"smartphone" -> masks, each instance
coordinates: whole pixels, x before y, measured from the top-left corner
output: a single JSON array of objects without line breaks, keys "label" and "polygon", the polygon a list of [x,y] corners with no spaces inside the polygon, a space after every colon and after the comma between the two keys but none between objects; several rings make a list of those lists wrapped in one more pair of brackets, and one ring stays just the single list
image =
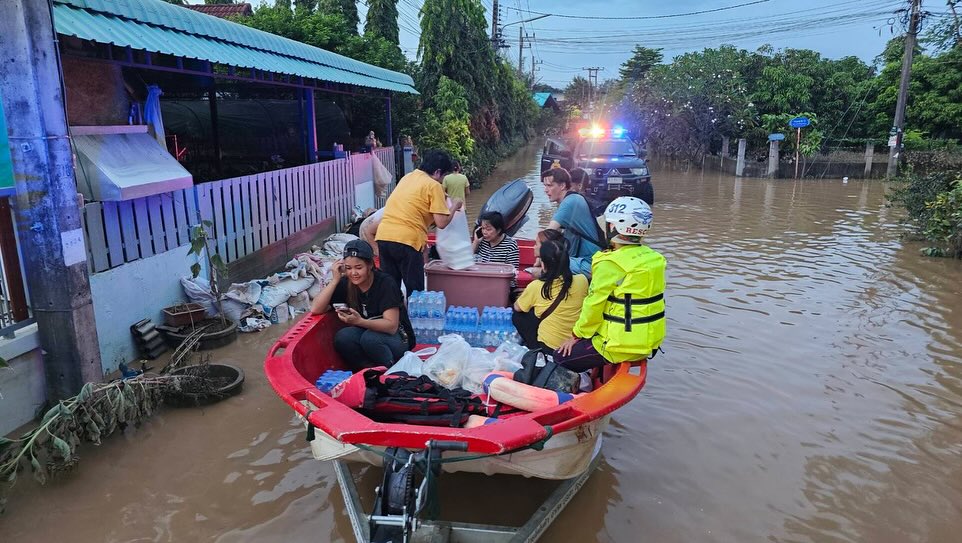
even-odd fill
[{"label": "smartphone", "polygon": [[333,303],[332,305],[336,311],[346,311],[349,309],[348,308],[347,304],[343,303]]}]

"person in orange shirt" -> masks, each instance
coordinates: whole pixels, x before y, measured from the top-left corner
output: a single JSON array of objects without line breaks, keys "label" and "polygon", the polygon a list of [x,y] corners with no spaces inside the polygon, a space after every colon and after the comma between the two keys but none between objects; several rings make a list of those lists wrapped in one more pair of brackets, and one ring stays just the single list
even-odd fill
[{"label": "person in orange shirt", "polygon": [[418,168],[402,178],[386,202],[384,213],[375,238],[377,243],[381,269],[396,280],[400,284],[403,280],[407,293],[425,289],[423,250],[426,244],[428,228],[433,224],[442,230],[449,224],[453,216],[463,205],[463,201],[453,200],[448,204],[441,183],[445,175],[452,171],[452,159],[447,151],[428,151]]}]

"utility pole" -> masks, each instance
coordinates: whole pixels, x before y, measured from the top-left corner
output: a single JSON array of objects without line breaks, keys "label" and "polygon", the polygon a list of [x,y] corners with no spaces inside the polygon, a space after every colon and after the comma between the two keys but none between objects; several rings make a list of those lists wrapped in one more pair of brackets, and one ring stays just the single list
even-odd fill
[{"label": "utility pole", "polygon": [[531,73],[531,84],[533,89],[535,82],[535,72],[541,70],[537,66],[544,63],[542,60],[535,61],[534,53],[532,50]]},{"label": "utility pole", "polygon": [[519,73],[523,73],[524,67],[523,63],[524,61],[523,55],[524,41],[523,27],[519,26],[519,38],[518,61],[518,67]]},{"label": "utility pole", "polygon": [[582,70],[588,71],[589,93],[588,100],[589,106],[589,110],[593,110],[594,94],[594,87],[597,86],[597,75],[599,71],[603,71],[605,69],[602,67],[583,67]]},{"label": "utility pole", "polygon": [[887,176],[891,177],[897,174],[899,156],[903,141],[905,112],[911,74],[911,70],[921,14],[921,0],[912,0],[912,4],[908,29],[904,42],[905,46],[899,91],[894,121],[892,130],[896,139],[895,146],[890,147],[890,153],[887,170]]},{"label": "utility pole", "polygon": [[98,382],[103,378],[93,304],[90,297],[90,279],[87,274],[87,255],[82,228],[67,123],[56,33],[53,28],[50,0],[17,0],[4,10],[6,14],[0,21],[0,86],[6,112],[14,170],[17,235],[22,246],[31,304],[39,331],[48,395],[51,400],[72,397],[86,381]]},{"label": "utility pole", "polygon": [[497,48],[500,39],[499,24],[499,0],[493,0],[492,11],[492,20],[491,39]]},{"label": "utility pole", "polygon": [[519,39],[518,62],[518,67],[519,75],[523,76],[524,72],[524,64],[523,49],[527,48],[531,49],[531,42],[534,38],[534,35],[529,36],[524,33],[523,27],[519,27]]}]

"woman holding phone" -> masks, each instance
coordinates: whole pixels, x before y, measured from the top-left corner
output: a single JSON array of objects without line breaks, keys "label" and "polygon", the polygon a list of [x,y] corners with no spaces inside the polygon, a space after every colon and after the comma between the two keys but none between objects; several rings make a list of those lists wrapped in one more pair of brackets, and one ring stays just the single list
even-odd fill
[{"label": "woman holding phone", "polygon": [[334,309],[337,316],[346,326],[335,334],[334,343],[335,349],[351,370],[356,371],[369,367],[393,365],[405,352],[414,347],[415,339],[400,288],[391,276],[375,268],[373,260],[374,256],[371,246],[363,240],[354,240],[346,244],[342,260],[335,262],[332,281],[315,298],[312,304],[312,314],[323,314]]},{"label": "woman holding phone", "polygon": [[[502,214],[494,211],[483,212],[479,217],[479,224],[474,233],[472,245],[476,263],[503,263],[510,264],[517,270],[519,263],[519,248],[516,241],[505,232],[505,226]],[[515,288],[516,284],[514,278],[511,283],[511,288]]]}]

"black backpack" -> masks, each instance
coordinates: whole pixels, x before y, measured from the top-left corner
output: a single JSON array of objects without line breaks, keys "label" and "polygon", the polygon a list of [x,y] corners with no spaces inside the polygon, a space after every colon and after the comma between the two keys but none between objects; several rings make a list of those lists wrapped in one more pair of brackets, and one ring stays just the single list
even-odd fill
[{"label": "black backpack", "polygon": [[459,427],[463,425],[471,414],[486,414],[482,401],[463,388],[448,389],[441,386],[426,376],[413,377],[403,372],[385,375],[383,370],[369,370],[364,371],[366,388],[363,405],[358,410],[373,420],[381,422],[397,422],[422,425]]},{"label": "black backpack", "polygon": [[576,393],[580,390],[580,375],[549,360],[540,349],[527,351],[521,361],[522,369],[516,371],[513,380],[526,384],[559,392]]}]

